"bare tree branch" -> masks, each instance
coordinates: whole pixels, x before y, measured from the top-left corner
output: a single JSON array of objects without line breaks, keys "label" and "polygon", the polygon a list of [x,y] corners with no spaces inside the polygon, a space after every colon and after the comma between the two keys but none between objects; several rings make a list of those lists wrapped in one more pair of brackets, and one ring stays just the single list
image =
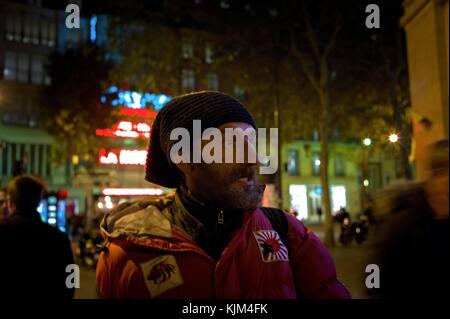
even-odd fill
[{"label": "bare tree branch", "polygon": [[309,13],[306,6],[304,1],[303,0],[302,4],[306,29],[306,33],[310,44],[314,53],[314,56],[316,59],[319,63],[321,55],[317,41],[316,33],[313,29],[311,25]]},{"label": "bare tree branch", "polygon": [[336,20],[335,28],[333,30],[332,35],[331,33],[330,39],[324,49],[324,51],[322,57],[325,60],[325,62],[328,57],[329,54],[334,47],[336,42],[337,36],[342,26],[341,16],[339,15]]}]

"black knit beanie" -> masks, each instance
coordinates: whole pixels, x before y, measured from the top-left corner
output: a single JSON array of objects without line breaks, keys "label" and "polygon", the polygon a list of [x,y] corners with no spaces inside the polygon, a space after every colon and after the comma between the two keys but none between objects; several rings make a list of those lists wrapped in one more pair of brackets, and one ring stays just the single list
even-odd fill
[{"label": "black knit beanie", "polygon": [[146,172],[145,179],[150,182],[166,187],[173,188],[178,187],[181,181],[179,175],[170,160],[169,154],[171,146],[178,141],[170,141],[170,134],[173,129],[180,127],[187,129],[192,137],[193,125],[193,120],[201,120],[202,130],[212,127],[216,128],[224,124],[232,122],[241,122],[246,123],[252,126],[256,129],[255,123],[251,115],[239,101],[232,97],[223,93],[208,91],[201,91],[180,96],[173,99],[166,104],[159,112],[152,126],[146,162]]}]

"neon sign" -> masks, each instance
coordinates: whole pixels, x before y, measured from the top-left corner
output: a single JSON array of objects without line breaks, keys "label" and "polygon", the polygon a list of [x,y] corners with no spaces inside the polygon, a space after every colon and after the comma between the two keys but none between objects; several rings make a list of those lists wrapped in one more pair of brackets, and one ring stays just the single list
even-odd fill
[{"label": "neon sign", "polygon": [[104,148],[102,148],[99,153],[99,163],[105,165],[114,165],[118,164],[125,165],[145,165],[147,154],[147,150],[128,150],[124,149],[117,151],[116,149],[112,149],[108,151]]},{"label": "neon sign", "polygon": [[[154,107],[155,110],[160,110],[166,103],[170,101],[171,97],[164,94],[141,93],[133,91],[121,90],[114,86],[113,86],[106,90],[107,94],[113,94],[117,93],[117,97],[112,100],[111,103],[112,106],[116,106],[121,105],[130,108],[134,109],[138,109],[149,108],[150,104]],[[102,103],[106,103],[107,97],[102,95],[101,99]]]},{"label": "neon sign", "polygon": [[112,129],[96,129],[96,136],[114,137],[133,138],[149,138],[151,129],[150,125],[142,122],[135,124],[130,121],[121,121],[114,125]]},{"label": "neon sign", "polygon": [[157,111],[155,111],[147,109],[133,109],[125,107],[119,111],[120,116],[121,115],[127,117],[137,117],[142,118],[155,119],[157,114]]},{"label": "neon sign", "polygon": [[106,188],[102,190],[102,194],[105,196],[158,196],[163,194],[163,190],[158,188]]}]

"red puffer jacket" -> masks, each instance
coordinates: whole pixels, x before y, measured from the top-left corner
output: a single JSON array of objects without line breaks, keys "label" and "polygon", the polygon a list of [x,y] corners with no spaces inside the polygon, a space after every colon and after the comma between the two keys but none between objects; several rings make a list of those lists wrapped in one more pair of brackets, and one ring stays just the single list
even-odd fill
[{"label": "red puffer jacket", "polygon": [[101,254],[97,268],[97,280],[99,296],[105,298],[223,298],[264,298],[269,299],[291,298],[350,298],[348,291],[337,279],[334,264],[329,254],[318,238],[294,217],[288,216],[288,240],[289,252],[273,229],[270,222],[260,209],[243,215],[243,226],[234,233],[231,240],[217,263],[193,242],[188,234],[181,229],[172,225],[164,213],[165,209],[160,210],[157,206],[136,202],[108,216],[102,221],[102,232],[107,240],[106,251]]}]

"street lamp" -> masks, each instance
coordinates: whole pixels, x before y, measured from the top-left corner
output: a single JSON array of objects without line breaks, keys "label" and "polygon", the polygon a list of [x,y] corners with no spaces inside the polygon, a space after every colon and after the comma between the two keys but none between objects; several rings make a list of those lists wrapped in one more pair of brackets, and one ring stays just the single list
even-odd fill
[{"label": "street lamp", "polygon": [[316,166],[320,166],[320,162],[321,163],[319,159],[317,159],[316,161],[315,159],[315,164]]},{"label": "street lamp", "polygon": [[398,136],[398,135],[394,133],[389,135],[389,140],[391,143],[395,143],[398,142],[399,137]]},{"label": "street lamp", "polygon": [[369,180],[368,179],[364,179],[363,184],[366,188],[367,187],[369,186]]},{"label": "street lamp", "polygon": [[363,143],[365,146],[370,146],[372,142],[370,138],[364,138]]}]

